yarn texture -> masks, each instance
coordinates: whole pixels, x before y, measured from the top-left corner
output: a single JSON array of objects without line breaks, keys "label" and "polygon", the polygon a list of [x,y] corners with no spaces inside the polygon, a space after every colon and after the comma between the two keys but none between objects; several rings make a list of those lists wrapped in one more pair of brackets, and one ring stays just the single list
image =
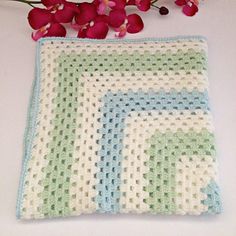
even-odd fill
[{"label": "yarn texture", "polygon": [[17,217],[23,219],[34,219],[71,216],[92,213],[139,213],[193,215],[221,213],[221,204],[217,179],[217,164],[214,131],[208,96],[207,53],[207,43],[203,37],[193,37],[189,36],[160,39],[112,40],[94,40],[67,38],[46,38],[39,41],[37,47],[36,77],[34,81],[28,116],[27,128],[25,134],[23,163],[17,203]]}]

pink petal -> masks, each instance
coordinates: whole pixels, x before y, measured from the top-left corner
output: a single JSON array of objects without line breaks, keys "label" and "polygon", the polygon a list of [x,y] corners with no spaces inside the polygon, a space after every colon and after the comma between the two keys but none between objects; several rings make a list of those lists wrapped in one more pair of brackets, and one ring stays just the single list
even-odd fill
[{"label": "pink petal", "polygon": [[58,23],[54,23],[48,28],[47,33],[43,36],[46,37],[65,37],[66,35],[66,31],[65,27]]},{"label": "pink petal", "polygon": [[54,16],[56,21],[60,23],[67,23],[72,22],[72,20],[76,13],[77,10],[78,12],[78,6],[77,8],[76,4],[72,3],[67,3],[63,5],[63,9],[59,10],[57,10]]},{"label": "pink petal", "polygon": [[101,14],[105,14],[106,8],[106,4],[103,2],[102,1],[99,5],[97,10],[98,14],[103,15]]},{"label": "pink petal", "polygon": [[198,7],[194,4],[193,3],[190,5],[188,4],[184,6],[182,10],[185,15],[190,16],[194,16],[198,11]]},{"label": "pink petal", "polygon": [[126,18],[126,14],[125,10],[111,10],[109,16],[109,25],[112,27],[117,28],[121,26],[124,22]]},{"label": "pink petal", "polygon": [[94,23],[94,25],[88,28],[87,33],[86,31],[86,36],[89,38],[98,39],[102,39],[106,38],[107,34],[109,29],[107,24],[103,22],[96,22],[98,23]]},{"label": "pink petal", "polygon": [[128,15],[127,20],[128,18],[127,31],[127,32],[132,33],[136,33],[142,30],[144,26],[143,22],[140,16],[136,14],[130,14],[132,15]]},{"label": "pink petal", "polygon": [[111,8],[114,9],[124,9],[126,5],[126,0],[111,0],[116,4]]},{"label": "pink petal", "polygon": [[80,30],[82,26],[77,24],[78,23],[73,22],[72,21],[71,26],[74,30],[79,31]]},{"label": "pink petal", "polygon": [[49,7],[54,6],[58,4],[60,4],[64,2],[64,0],[41,0],[42,4],[48,8]]},{"label": "pink petal", "polygon": [[82,27],[78,32],[78,33],[77,37],[82,38],[86,38],[87,30],[87,28],[86,27]]},{"label": "pink petal", "polygon": [[34,8],[29,12],[28,17],[28,21],[31,27],[36,30],[41,28],[42,27],[46,25],[53,20],[53,16],[48,10],[39,8]]},{"label": "pink petal", "polygon": [[121,38],[125,36],[127,31],[122,31],[118,34],[118,38],[119,36]]},{"label": "pink petal", "polygon": [[108,6],[111,8],[115,7],[116,5],[117,4],[113,1],[108,1]]},{"label": "pink petal", "polygon": [[128,0],[126,4],[127,5],[136,5],[136,1],[134,0]]},{"label": "pink petal", "polygon": [[45,35],[45,32],[41,30],[37,30],[37,31],[32,33],[31,36],[34,41],[36,41],[41,38]]},{"label": "pink petal", "polygon": [[95,17],[93,21],[96,23],[97,22],[101,22],[108,23],[109,19],[110,18],[106,15],[99,15]]},{"label": "pink petal", "polygon": [[72,10],[77,13],[81,13],[80,12],[78,5],[78,4],[71,2],[65,2],[64,5]]},{"label": "pink petal", "polygon": [[101,1],[99,0],[93,0],[92,3],[93,4],[96,6],[98,6],[99,5]]},{"label": "pink petal", "polygon": [[197,5],[199,4],[199,0],[191,0],[191,2],[192,2],[196,5]]},{"label": "pink petal", "polygon": [[175,3],[175,4],[179,6],[183,6],[187,4],[187,0],[176,0]]},{"label": "pink petal", "polygon": [[75,17],[76,22],[80,25],[83,25],[90,22],[92,20],[97,16],[97,12],[95,4],[84,2],[82,3],[80,3],[78,8],[79,8],[80,13],[76,15],[76,19]]},{"label": "pink petal", "polygon": [[114,35],[117,37],[121,38],[125,36],[127,31],[127,30],[126,26],[121,26],[120,28],[116,28],[115,31],[118,32]]},{"label": "pink petal", "polygon": [[144,11],[148,11],[150,8],[151,4],[151,0],[136,0],[136,4],[139,10]]}]

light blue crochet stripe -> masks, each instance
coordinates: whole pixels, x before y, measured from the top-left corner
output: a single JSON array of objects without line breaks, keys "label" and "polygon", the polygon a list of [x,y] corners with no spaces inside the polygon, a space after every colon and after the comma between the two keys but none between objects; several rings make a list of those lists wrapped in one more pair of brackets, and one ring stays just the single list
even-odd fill
[{"label": "light blue crochet stripe", "polygon": [[115,93],[108,92],[103,98],[103,107],[101,108],[102,118],[101,117],[102,128],[98,131],[102,136],[100,143],[101,149],[99,153],[100,159],[98,166],[100,170],[97,175],[98,181],[97,189],[98,193],[96,200],[99,208],[98,209],[99,212],[109,212],[114,213],[119,212],[119,202],[120,194],[119,187],[121,183],[120,181],[122,157],[122,143],[125,127],[124,122],[127,115],[132,111],[138,111],[145,110],[143,111],[156,110],[195,110],[200,109],[204,111],[209,110],[207,92],[201,93],[197,91],[189,92],[183,90],[180,92],[172,92],[168,93],[164,91],[158,92],[150,91],[145,93],[141,90],[137,92],[130,91],[126,93],[121,92]]},{"label": "light blue crochet stripe", "polygon": [[154,38],[151,37],[147,38],[127,39],[95,39],[79,38],[73,37],[69,38],[57,37],[52,37],[42,38],[39,40],[39,44],[41,44],[48,41],[61,41],[68,42],[73,41],[77,42],[98,43],[104,44],[109,43],[133,43],[152,42],[172,42],[177,41],[194,40],[198,40],[207,41],[207,38],[203,36],[199,35],[192,35],[190,36],[176,36],[172,37]]},{"label": "light blue crochet stripe", "polygon": [[31,152],[36,129],[37,118],[39,106],[40,92],[40,67],[41,69],[40,62],[40,50],[41,44],[39,43],[37,44],[36,53],[35,78],[32,85],[30,101],[29,103],[27,115],[27,123],[26,128],[24,134],[24,148],[22,164],[22,168],[21,172],[19,185],[18,192],[16,208],[16,217],[19,219],[21,215],[22,205],[24,190],[24,185],[28,163],[31,157]]},{"label": "light blue crochet stripe", "polygon": [[201,202],[203,203],[201,204],[208,206],[208,210],[204,213],[207,214],[218,214],[222,212],[222,206],[221,201],[220,192],[219,188],[217,184],[214,180],[209,181],[211,182],[204,188],[200,190],[207,195],[207,198]]}]

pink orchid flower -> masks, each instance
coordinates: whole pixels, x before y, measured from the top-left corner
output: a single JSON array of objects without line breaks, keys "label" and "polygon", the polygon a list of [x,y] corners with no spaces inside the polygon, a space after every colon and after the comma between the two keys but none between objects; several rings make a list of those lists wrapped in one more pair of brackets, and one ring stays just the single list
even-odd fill
[{"label": "pink orchid flower", "polygon": [[51,12],[53,13],[56,21],[62,23],[67,23],[71,22],[76,13],[78,13],[78,9],[76,4],[71,2],[67,2],[66,0],[42,0],[42,4]]},{"label": "pink orchid flower", "polygon": [[79,4],[78,8],[80,13],[75,16],[75,22],[71,25],[74,29],[78,30],[78,37],[83,38],[104,39],[106,36],[108,32],[109,28],[108,29],[107,16],[105,15],[98,15],[96,5],[93,3],[88,3],[84,2],[80,4]]},{"label": "pink orchid flower", "polygon": [[109,25],[114,28],[114,29],[117,33],[116,34],[117,37],[124,37],[126,34],[126,32],[131,33],[137,33],[141,31],[143,29],[144,25],[142,20],[140,16],[136,14],[131,14],[127,16],[125,10],[111,10],[108,20]]},{"label": "pink orchid flower", "polygon": [[190,16],[194,16],[198,11],[198,7],[199,1],[197,0],[177,0],[175,1],[176,5],[184,7],[182,9],[182,10],[185,15]]},{"label": "pink orchid flower", "polygon": [[47,7],[46,8],[46,9],[37,8],[33,8],[29,13],[28,15],[28,19],[30,26],[37,32],[33,32],[32,35],[33,40],[37,41],[39,38],[44,37],[54,36],[57,37],[65,37],[66,33],[66,31],[65,27],[61,24],[59,23],[67,23],[71,22],[76,13],[78,13],[78,9],[75,3],[67,2],[64,0],[42,0],[42,4]]},{"label": "pink orchid flower", "polygon": [[94,4],[96,5],[98,14],[103,15],[108,11],[111,9],[124,9],[127,3],[126,4],[126,0],[94,0],[93,3]]},{"label": "pink orchid flower", "polygon": [[139,10],[144,11],[148,11],[150,8],[151,4],[151,0],[128,0],[127,3],[127,5],[136,5]]},{"label": "pink orchid flower", "polygon": [[54,17],[52,13],[49,11],[45,9],[37,8],[35,8],[30,11],[28,15],[28,19],[29,23],[34,30],[36,30],[36,31],[32,33],[32,39],[36,41],[42,37],[48,37],[52,36],[59,37],[65,37],[66,35],[66,29],[60,23],[56,22]]}]

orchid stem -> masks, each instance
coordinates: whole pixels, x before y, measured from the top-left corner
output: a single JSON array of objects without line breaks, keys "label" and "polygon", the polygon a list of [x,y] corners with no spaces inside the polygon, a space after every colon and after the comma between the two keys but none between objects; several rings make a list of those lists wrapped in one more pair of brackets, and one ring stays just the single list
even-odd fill
[{"label": "orchid stem", "polygon": [[18,0],[9,0],[12,1],[19,2],[27,4],[31,6],[32,7],[34,7],[33,4],[42,4],[42,2],[40,1],[32,1]]},{"label": "orchid stem", "polygon": [[153,4],[150,5],[155,8],[159,9],[161,8]]},{"label": "orchid stem", "polygon": [[151,0],[151,5],[157,2],[159,0],[153,0],[152,2]]},{"label": "orchid stem", "polygon": [[154,0],[152,1],[151,2],[151,6],[155,8],[160,9],[159,7],[154,4],[159,0]]},{"label": "orchid stem", "polygon": [[28,1],[20,0],[16,0],[14,1],[19,1],[33,4],[42,4],[42,2],[40,1]]}]

